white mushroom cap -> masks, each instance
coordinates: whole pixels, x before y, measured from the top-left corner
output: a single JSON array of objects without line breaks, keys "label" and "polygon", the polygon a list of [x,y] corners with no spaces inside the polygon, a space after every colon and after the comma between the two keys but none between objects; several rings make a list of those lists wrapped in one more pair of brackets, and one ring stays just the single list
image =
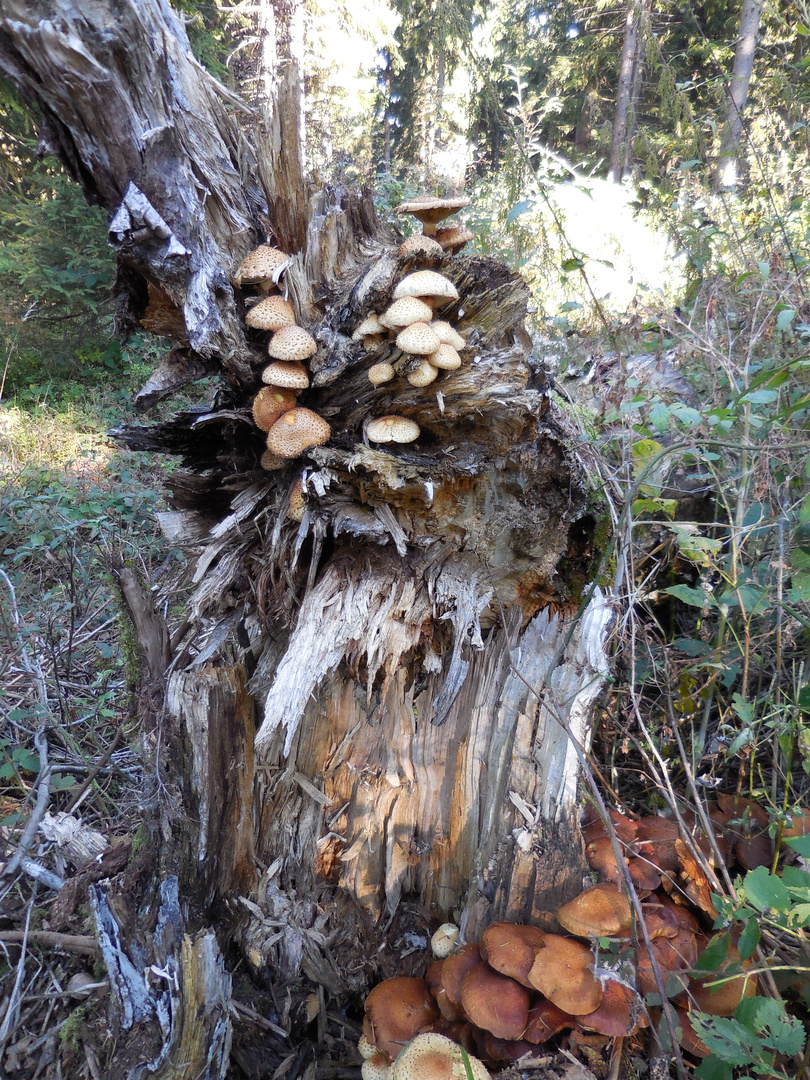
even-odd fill
[{"label": "white mushroom cap", "polygon": [[361,1069],[361,1076],[362,1080],[389,1080],[392,1071],[392,1067],[385,1055],[375,1051],[374,1055],[364,1060]]},{"label": "white mushroom cap", "polygon": [[308,373],[304,365],[297,361],[277,361],[266,366],[263,370],[261,375],[262,381],[266,384],[296,390],[301,390],[309,387],[309,378]]},{"label": "white mushroom cap", "polygon": [[331,431],[329,424],[321,417],[309,409],[297,407],[283,414],[270,429],[267,439],[267,448],[281,457],[290,459],[300,456],[306,449],[326,443],[330,439]]},{"label": "white mushroom cap", "polygon": [[458,298],[458,292],[450,280],[437,272],[429,270],[422,270],[405,276],[396,286],[393,293],[393,299],[396,300],[406,296],[431,297],[448,300]]},{"label": "white mushroom cap", "polygon": [[376,386],[387,382],[394,378],[395,374],[395,370],[392,365],[386,362],[382,362],[371,366],[367,372],[369,380]]},{"label": "white mushroom cap", "polygon": [[450,344],[455,350],[460,350],[466,348],[466,343],[463,337],[452,327],[450,323],[444,320],[433,320],[430,324],[432,329],[437,335],[442,343]]},{"label": "white mushroom cap", "polygon": [[408,443],[416,440],[420,433],[419,426],[413,421],[404,417],[393,415],[389,415],[370,420],[366,426],[366,434],[370,441],[377,442],[387,442]]},{"label": "white mushroom cap", "polygon": [[438,337],[426,322],[418,321],[407,326],[397,335],[396,344],[399,349],[410,354],[425,355],[435,351],[441,343]]},{"label": "white mushroom cap", "polygon": [[360,1038],[358,1041],[358,1050],[361,1056],[365,1059],[372,1057],[378,1052],[376,1047],[368,1038],[365,1034],[361,1034]]},{"label": "white mushroom cap", "polygon": [[240,264],[234,277],[235,283],[239,286],[246,283],[251,284],[269,281],[277,283],[281,274],[287,267],[291,260],[291,256],[270,245],[261,245],[246,256]]},{"label": "white mushroom cap", "polygon": [[429,235],[416,233],[407,238],[399,247],[398,252],[399,257],[422,255],[430,259],[435,259],[443,254],[443,250],[440,244]]},{"label": "white mushroom cap", "polygon": [[268,345],[268,354],[276,359],[286,361],[300,361],[314,355],[317,350],[317,344],[314,338],[304,329],[295,325],[284,325],[274,334]]},{"label": "white mushroom cap", "polygon": [[450,955],[454,949],[460,933],[458,926],[452,923],[444,923],[436,930],[431,939],[431,947],[433,955],[436,959],[443,959]]},{"label": "white mushroom cap", "polygon": [[258,303],[246,315],[246,324],[252,328],[271,331],[276,331],[285,325],[295,325],[295,314],[292,305],[280,295],[266,297]]},{"label": "white mushroom cap", "polygon": [[428,385],[434,381],[438,374],[438,369],[425,358],[418,367],[409,373],[406,377],[408,382],[413,386],[422,387]]},{"label": "white mushroom cap", "polygon": [[432,309],[429,304],[415,296],[408,296],[396,300],[378,319],[384,328],[389,329],[404,327],[416,322],[430,322],[433,314]]},{"label": "white mushroom cap", "polygon": [[371,312],[358,326],[352,334],[352,340],[356,341],[368,336],[382,334],[386,332],[386,327],[382,325],[374,312]]},{"label": "white mushroom cap", "polygon": [[418,1035],[407,1044],[399,1054],[392,1068],[389,1080],[466,1080],[467,1075],[465,1059],[469,1064],[473,1080],[490,1080],[490,1075],[483,1063],[477,1058],[464,1052],[461,1046],[445,1036],[429,1032]]},{"label": "white mushroom cap", "polygon": [[436,368],[447,370],[457,370],[462,364],[461,358],[455,348],[451,345],[442,342],[437,350],[428,355],[428,361]]}]

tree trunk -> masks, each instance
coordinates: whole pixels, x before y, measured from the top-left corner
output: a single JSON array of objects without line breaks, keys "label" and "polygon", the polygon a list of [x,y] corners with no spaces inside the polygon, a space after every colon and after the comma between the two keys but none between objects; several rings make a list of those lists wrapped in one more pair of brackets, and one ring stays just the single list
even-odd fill
[{"label": "tree trunk", "polygon": [[[609,606],[588,584],[595,564],[585,476],[553,407],[523,324],[530,292],[518,276],[492,258],[438,256],[433,265],[454,282],[460,297],[440,311],[466,338],[465,363],[423,390],[401,378],[376,389],[367,378],[368,364],[389,358],[403,376],[412,363],[389,342],[368,355],[351,334],[367,312],[384,310],[396,282],[416,265],[395,253],[399,239],[379,224],[370,195],[303,186],[297,154],[285,154],[298,112],[294,75],[282,77],[273,120],[250,141],[232,117],[246,108],[192,61],[182,24],[164,1],[0,0],[0,66],[41,109],[50,144],[111,217],[110,236],[118,252],[122,327],[146,321],[183,336],[140,399],[143,407],[212,367],[224,376],[215,406],[181,413],[166,423],[119,430],[116,436],[133,448],[181,454],[184,466],[169,481],[174,509],[161,520],[167,535],[193,552],[195,588],[156,725],[144,742],[155,761],[156,844],[136,898],[113,884],[96,898],[97,921],[109,938],[108,962],[123,973],[114,985],[119,1001],[158,1043],[140,1058],[159,1076],[171,1076],[187,1047],[193,1076],[207,1039],[211,1049],[204,1075],[223,1075],[230,1036],[229,983],[211,934],[187,934],[173,890],[190,906],[186,921],[195,932],[215,921],[222,941],[235,940],[258,983],[319,987],[345,1003],[398,964],[402,933],[422,947],[403,966],[423,970],[430,924],[454,915],[472,937],[494,918],[537,921],[580,890],[584,858],[577,823],[578,756],[589,742],[593,701],[603,685]],[[259,467],[265,441],[249,411],[266,357],[262,335],[246,330],[232,275],[243,254],[268,234],[295,257],[283,280],[299,321],[319,342],[302,403],[330,421],[331,440],[272,473]],[[418,420],[421,438],[408,446],[371,447],[364,433],[367,419],[392,412]],[[169,953],[179,1027],[155,1026],[167,1005],[143,974],[144,956],[167,972]],[[304,486],[305,510],[300,523],[286,513],[295,482]],[[128,930],[141,938],[132,948],[113,925],[129,899]],[[165,909],[171,942],[147,918]],[[290,1049],[265,1054],[270,1076]],[[117,1068],[138,1040],[119,1041]],[[252,677],[228,659],[238,646]],[[215,1015],[197,1008],[207,985]],[[290,1004],[273,1032],[289,1031]],[[253,757],[253,700],[260,720]]]},{"label": "tree trunk", "polygon": [[739,35],[737,41],[732,75],[727,87],[727,115],[722,137],[716,176],[717,188],[733,187],[737,184],[738,168],[737,164],[743,125],[743,112],[747,101],[758,38],[759,27],[765,0],[742,0]]},{"label": "tree trunk", "polygon": [[626,18],[614,118],[608,179],[616,183],[620,183],[631,163],[630,145],[634,127],[633,119],[640,83],[640,74],[646,38],[646,24],[649,12],[649,0],[629,0]]}]

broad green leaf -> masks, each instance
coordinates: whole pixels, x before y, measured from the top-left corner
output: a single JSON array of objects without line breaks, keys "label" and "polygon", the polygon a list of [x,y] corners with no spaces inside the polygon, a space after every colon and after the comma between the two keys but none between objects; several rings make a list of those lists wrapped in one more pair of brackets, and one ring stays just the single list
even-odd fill
[{"label": "broad green leaf", "polygon": [[781,912],[787,911],[791,905],[790,897],[787,890],[781,880],[776,876],[769,873],[767,867],[761,866],[747,874],[743,882],[743,891],[746,897],[757,909],[762,911],[768,908]]},{"label": "broad green leaf", "polygon": [[665,589],[664,593],[672,596],[691,606],[703,608],[704,604],[713,605],[713,598],[702,590],[684,585],[676,585]]},{"label": "broad green leaf", "polygon": [[783,331],[788,330],[796,314],[795,310],[787,308],[783,308],[777,315],[776,325],[778,330]]},{"label": "broad green leaf", "polygon": [[746,923],[738,943],[738,951],[741,960],[746,960],[755,952],[760,940],[760,927],[757,919],[752,917]]},{"label": "broad green leaf", "polygon": [[582,269],[585,265],[582,259],[580,259],[575,257],[564,259],[561,264],[562,271],[568,272]]},{"label": "broad green leaf", "polygon": [[705,971],[715,971],[726,960],[730,943],[730,936],[727,931],[713,937],[700,955],[695,966],[696,970]]},{"label": "broad green leaf", "polygon": [[786,838],[784,842],[796,851],[803,858],[810,859],[810,834],[796,837]]},{"label": "broad green leaf", "polygon": [[520,216],[529,212],[533,209],[534,205],[532,200],[523,200],[516,203],[509,211],[506,218],[506,225],[510,225]]}]

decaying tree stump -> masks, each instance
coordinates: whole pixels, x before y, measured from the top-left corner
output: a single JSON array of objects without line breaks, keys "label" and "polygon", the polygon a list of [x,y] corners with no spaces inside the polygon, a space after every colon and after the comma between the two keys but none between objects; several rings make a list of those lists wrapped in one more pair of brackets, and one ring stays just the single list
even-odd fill
[{"label": "decaying tree stump", "polygon": [[[401,378],[375,389],[365,372],[383,358],[408,366],[390,344],[369,353],[350,336],[363,316],[386,307],[396,282],[421,263],[397,255],[398,237],[380,223],[369,194],[334,188],[284,191],[295,179],[287,169],[265,178],[258,144],[239,123],[246,108],[191,60],[183,26],[162,0],[99,0],[90,11],[76,0],[0,0],[0,67],[42,110],[44,136],[92,198],[108,208],[119,265],[120,325],[169,333],[177,343],[139,400],[143,407],[211,370],[223,376],[214,403],[155,426],[127,426],[114,434],[132,448],[180,455],[163,528],[194,560],[186,642],[174,655],[165,698],[170,772],[185,802],[163,844],[177,854],[181,893],[194,899],[192,928],[216,922],[222,944],[235,939],[256,976],[280,982],[306,976],[345,1002],[391,962],[380,949],[400,931],[397,915],[409,905],[421,930],[452,915],[473,936],[494,918],[536,921],[580,890],[584,859],[577,823],[577,754],[565,729],[587,745],[593,704],[606,672],[603,646],[610,610],[591,580],[593,531],[585,478],[533,357],[524,323],[529,293],[519,276],[489,257],[443,255],[429,264],[454,281],[460,297],[440,311],[466,338],[465,364],[421,390]],[[265,441],[249,412],[266,359],[263,336],[244,327],[245,296],[231,284],[237,263],[267,233],[294,256],[284,282],[298,319],[319,343],[302,403],[329,421],[330,441],[271,473],[259,467]],[[211,937],[193,938],[178,924],[172,979],[196,1001],[199,940],[210,971],[220,970]],[[421,438],[408,446],[374,447],[364,437],[367,420],[391,412],[417,420]],[[169,1075],[170,1045],[200,1045],[187,1014],[165,1043],[157,1075]],[[303,520],[287,517],[290,492],[300,479],[306,488]],[[222,1063],[227,1033],[207,1020],[213,1057]],[[284,110],[279,107],[266,127],[283,146]],[[215,992],[227,1003],[229,988],[223,969]],[[252,676],[232,662],[235,647]]]}]

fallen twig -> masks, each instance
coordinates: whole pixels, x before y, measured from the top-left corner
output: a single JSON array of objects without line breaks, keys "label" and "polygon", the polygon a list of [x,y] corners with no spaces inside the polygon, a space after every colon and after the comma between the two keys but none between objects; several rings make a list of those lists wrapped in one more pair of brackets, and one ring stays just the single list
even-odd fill
[{"label": "fallen twig", "polygon": [[0,931],[0,942],[8,944],[18,944],[27,942],[33,945],[39,945],[46,948],[60,948],[66,951],[82,955],[95,956],[98,952],[98,944],[94,936],[86,935],[73,935],[49,931],[35,931]]}]

